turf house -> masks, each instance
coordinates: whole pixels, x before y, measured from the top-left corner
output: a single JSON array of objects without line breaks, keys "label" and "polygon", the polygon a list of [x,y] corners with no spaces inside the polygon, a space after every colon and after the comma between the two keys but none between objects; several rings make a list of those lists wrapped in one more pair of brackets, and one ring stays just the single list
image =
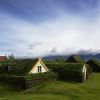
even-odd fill
[{"label": "turf house", "polygon": [[88,59],[87,63],[92,69],[94,72],[100,72],[100,63],[97,59],[94,58],[89,60]]},{"label": "turf house", "polygon": [[49,70],[43,62],[41,58],[37,59],[21,59],[7,60],[1,63],[0,70],[2,72],[6,73],[10,73],[22,75],[27,74],[31,74],[42,73],[50,71]]},{"label": "turf house", "polygon": [[53,70],[51,71],[58,73],[58,79],[61,80],[70,81],[85,82],[85,81],[88,77],[88,66],[86,64],[78,63],[59,63],[55,62],[57,63],[48,63],[46,64],[50,70],[51,69]]}]

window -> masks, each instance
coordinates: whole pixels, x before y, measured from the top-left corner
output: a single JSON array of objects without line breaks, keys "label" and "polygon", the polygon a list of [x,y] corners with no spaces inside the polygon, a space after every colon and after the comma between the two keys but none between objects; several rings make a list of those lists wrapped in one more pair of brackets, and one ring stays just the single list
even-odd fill
[{"label": "window", "polygon": [[42,66],[38,66],[38,72],[42,72]]},{"label": "window", "polygon": [[8,66],[8,71],[10,71],[11,70],[11,66]]}]

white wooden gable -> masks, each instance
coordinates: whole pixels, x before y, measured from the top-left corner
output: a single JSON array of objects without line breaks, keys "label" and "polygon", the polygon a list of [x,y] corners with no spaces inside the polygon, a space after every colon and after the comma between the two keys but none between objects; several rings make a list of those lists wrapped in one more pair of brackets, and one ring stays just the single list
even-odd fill
[{"label": "white wooden gable", "polygon": [[84,80],[86,80],[87,69],[85,63],[82,70],[82,73],[84,73]]},{"label": "white wooden gable", "polygon": [[39,59],[35,65],[33,67],[29,73],[29,74],[42,73],[50,71],[48,69],[45,65],[41,59]]}]

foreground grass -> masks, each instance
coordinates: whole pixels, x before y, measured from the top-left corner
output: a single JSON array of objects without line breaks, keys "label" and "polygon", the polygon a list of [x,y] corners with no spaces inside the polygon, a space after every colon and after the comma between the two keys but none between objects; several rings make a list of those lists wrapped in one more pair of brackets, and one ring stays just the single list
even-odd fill
[{"label": "foreground grass", "polygon": [[90,78],[90,79],[83,84],[84,83],[72,83],[57,81],[48,83],[35,87],[32,88],[27,90],[23,91],[19,89],[16,90],[16,87],[15,89],[8,85],[0,84],[0,100],[100,100],[100,73],[94,73]]}]

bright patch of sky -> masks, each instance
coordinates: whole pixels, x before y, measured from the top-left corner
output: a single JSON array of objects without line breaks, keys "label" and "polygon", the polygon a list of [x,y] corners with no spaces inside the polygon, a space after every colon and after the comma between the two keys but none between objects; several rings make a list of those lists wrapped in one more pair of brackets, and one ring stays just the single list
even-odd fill
[{"label": "bright patch of sky", "polygon": [[100,0],[0,0],[0,54],[7,54],[14,53],[15,56],[42,56],[52,54],[68,54],[75,53],[81,50],[99,51],[100,49],[100,44],[99,46],[100,40],[100,27],[99,29],[100,23]]}]

